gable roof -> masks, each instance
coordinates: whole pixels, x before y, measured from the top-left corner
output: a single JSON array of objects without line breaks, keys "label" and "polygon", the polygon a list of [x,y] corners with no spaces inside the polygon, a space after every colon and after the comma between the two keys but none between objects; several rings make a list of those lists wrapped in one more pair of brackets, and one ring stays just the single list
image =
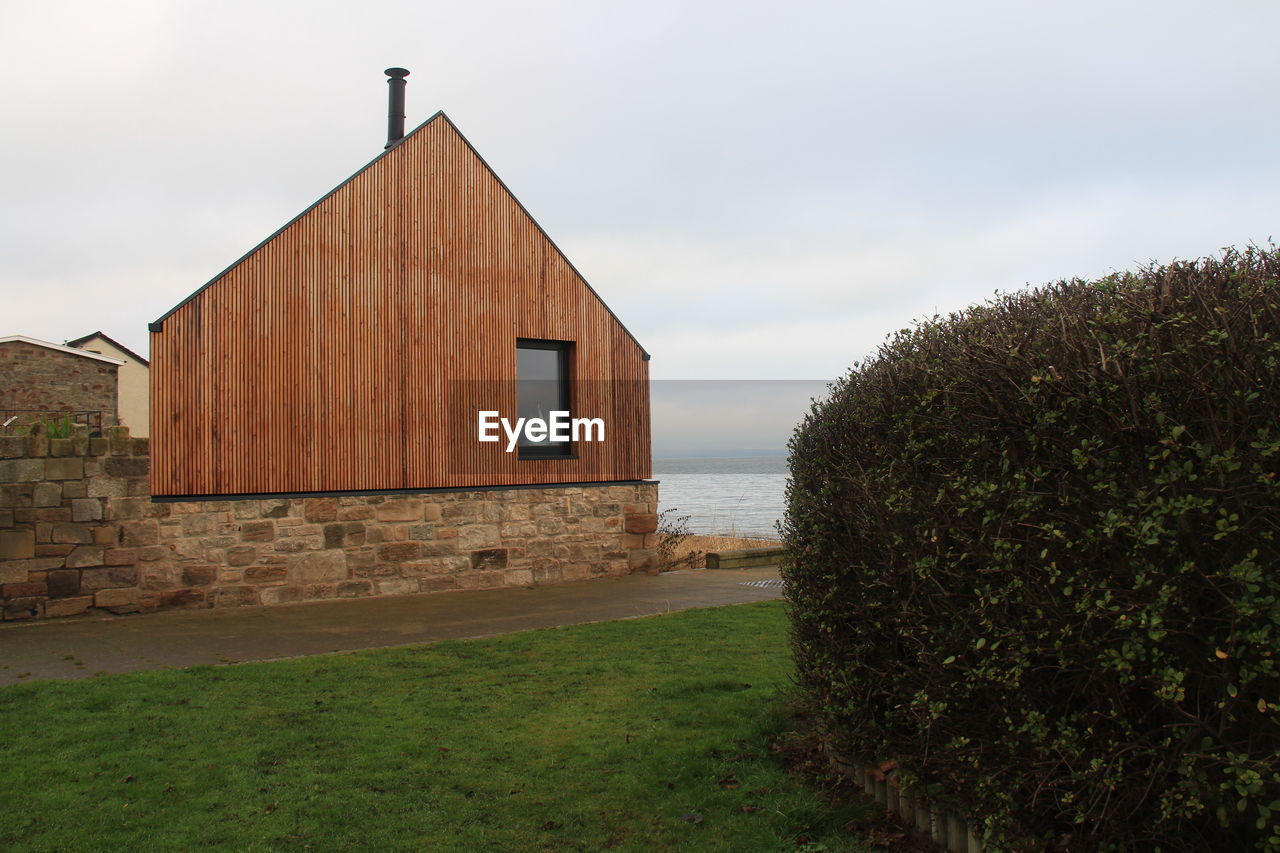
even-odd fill
[{"label": "gable roof", "polygon": [[149,332],[162,332],[164,321],[204,291],[223,278],[337,192],[399,149],[406,140],[414,136],[436,121],[442,121],[446,123],[511,199],[592,295],[638,348],[647,362],[650,355],[554,241],[482,156],[442,110],[435,113],[409,133],[388,147],[376,157],[287,222],[207,282],[148,325]]},{"label": "gable roof", "polygon": [[5,337],[0,337],[0,344],[12,342],[20,342],[38,346],[69,354],[110,363],[118,366],[127,363],[122,360],[87,351],[19,335],[13,335]]},{"label": "gable roof", "polygon": [[67,341],[65,345],[69,347],[77,348],[95,338],[100,338],[112,346],[128,355],[145,366],[149,366],[149,361],[127,347],[100,331],[96,331],[89,334],[73,340]]}]

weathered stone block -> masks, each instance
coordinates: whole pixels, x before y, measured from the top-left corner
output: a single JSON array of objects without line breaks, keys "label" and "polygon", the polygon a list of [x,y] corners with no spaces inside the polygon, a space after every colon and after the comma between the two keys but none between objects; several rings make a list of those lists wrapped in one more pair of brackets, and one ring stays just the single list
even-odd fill
[{"label": "weathered stone block", "polygon": [[48,588],[45,582],[29,582],[6,584],[0,586],[0,597],[7,598],[14,598],[40,596],[48,596]]},{"label": "weathered stone block", "polygon": [[32,505],[36,507],[43,507],[60,506],[62,502],[62,486],[58,483],[50,483],[43,482],[34,484],[33,492]]},{"label": "weathered stone block", "polygon": [[458,533],[458,548],[463,551],[470,551],[481,549],[497,547],[502,543],[498,525],[469,525],[460,529]]},{"label": "weathered stone block", "polygon": [[374,519],[374,506],[367,504],[348,505],[344,505],[340,507],[338,515],[339,519],[343,521],[362,521]]},{"label": "weathered stone block", "polygon": [[259,604],[258,592],[253,586],[237,585],[235,586],[224,586],[214,591],[211,595],[212,604],[216,607],[241,606],[253,606]]},{"label": "weathered stone block", "polygon": [[334,597],[336,593],[336,585],[332,583],[307,584],[303,589],[303,599],[310,600],[328,599]]},{"label": "weathered stone block", "polygon": [[35,558],[0,561],[0,583],[15,583],[26,582],[32,572],[61,568],[63,564],[63,558],[59,557],[51,558]]},{"label": "weathered stone block", "polygon": [[206,586],[215,582],[218,575],[218,567],[208,564],[187,564],[182,566],[182,583],[188,587]]},{"label": "weathered stone block", "polygon": [[52,543],[64,543],[89,545],[94,543],[91,529],[85,525],[68,522],[56,522],[51,525],[50,537]]},{"label": "weathered stone block", "polygon": [[275,537],[275,525],[270,521],[247,521],[241,525],[241,539],[246,542],[265,542],[272,541]]},{"label": "weathered stone block", "polygon": [[93,605],[93,596],[83,596],[70,598],[52,599],[45,602],[44,612],[45,618],[59,618],[82,614]]},{"label": "weathered stone block", "polygon": [[300,553],[291,558],[289,565],[289,575],[296,583],[311,584],[327,581],[345,580],[348,576],[348,569],[345,555],[342,551],[329,550]]},{"label": "weathered stone block", "polygon": [[97,521],[103,519],[103,508],[101,500],[90,498],[81,498],[71,500],[72,521],[79,522]]},{"label": "weathered stone block", "polygon": [[153,563],[139,565],[139,585],[143,590],[157,591],[173,589],[182,586],[180,569],[169,563]]},{"label": "weathered stone block", "polygon": [[129,453],[132,448],[129,433],[129,428],[126,426],[114,426],[104,430],[105,435],[108,440],[110,447],[110,452],[114,455],[124,455]]},{"label": "weathered stone block", "polygon": [[301,601],[303,596],[301,588],[294,586],[282,586],[278,587],[270,587],[258,590],[259,598],[263,605],[272,605]]},{"label": "weathered stone block", "polygon": [[159,543],[159,523],[155,520],[150,519],[141,521],[124,522],[120,526],[121,535],[120,540],[122,545],[133,546],[142,546],[155,545]]},{"label": "weathered stone block", "polygon": [[44,611],[44,600],[36,597],[27,597],[11,599],[3,604],[2,614],[5,621],[17,621],[41,618]]},{"label": "weathered stone block", "polygon": [[225,558],[227,566],[238,567],[247,566],[256,562],[257,558],[257,549],[252,545],[238,545],[227,548],[225,554]]},{"label": "weathered stone block", "polygon": [[30,529],[18,529],[16,530],[0,530],[0,560],[23,560],[35,557],[35,531]]},{"label": "weathered stone block", "polygon": [[181,530],[185,536],[199,536],[206,535],[214,531],[216,527],[216,520],[213,516],[206,514],[189,514],[181,516],[180,523]]},{"label": "weathered stone block", "polygon": [[138,552],[136,549],[118,548],[109,548],[104,553],[104,565],[109,566],[130,566],[135,565],[138,561]]},{"label": "weathered stone block", "polygon": [[504,573],[504,584],[508,586],[529,586],[534,584],[534,578],[532,570],[526,569],[520,569],[516,570],[511,570]]},{"label": "weathered stone block", "polygon": [[54,457],[69,457],[74,455],[74,447],[71,438],[51,438],[49,441],[49,456]]},{"label": "weathered stone block", "polygon": [[136,567],[123,566],[119,567],[110,567],[85,569],[81,574],[80,589],[85,592],[96,590],[119,587],[130,587],[138,585],[138,571]]},{"label": "weathered stone block", "polygon": [[15,483],[40,481],[45,479],[45,465],[46,459],[19,459],[0,460],[0,482]]},{"label": "weathered stone block", "polygon": [[414,594],[419,591],[419,585],[417,580],[413,579],[386,579],[377,581],[376,587],[378,595],[397,595]]},{"label": "weathered stone block", "polygon": [[80,591],[80,572],[76,570],[52,570],[46,577],[46,583],[48,590],[48,595],[52,598],[61,598],[79,595]]},{"label": "weathered stone block", "polygon": [[630,570],[634,572],[644,571],[650,573],[656,573],[660,568],[656,553],[653,549],[639,549],[628,552],[628,565]]},{"label": "weathered stone block", "polygon": [[44,479],[51,480],[65,480],[80,479],[84,477],[84,464],[82,458],[46,458],[44,462]]},{"label": "weathered stone block", "polygon": [[502,586],[504,573],[500,571],[479,571],[475,572],[466,572],[456,575],[456,584],[459,589],[488,589]]},{"label": "weathered stone block", "polygon": [[[107,501],[106,518],[113,521],[136,520],[146,517],[149,503],[146,499],[138,497],[121,497]],[[73,518],[76,504],[73,500]],[[97,499],[93,499],[95,503],[101,503]]]},{"label": "weathered stone block", "polygon": [[86,491],[87,497],[103,497],[118,498],[128,496],[128,490],[126,481],[116,478],[101,476],[88,477]]},{"label": "weathered stone block", "polygon": [[658,527],[658,516],[653,513],[644,513],[640,514],[631,514],[626,516],[626,521],[625,528],[626,532],[633,534],[646,534],[655,532]]},{"label": "weathered stone block", "polygon": [[26,441],[24,436],[0,436],[0,459],[5,459],[23,456],[26,452]]},{"label": "weathered stone block", "polygon": [[101,525],[92,528],[93,544],[102,547],[111,547],[118,544],[119,533],[118,528],[113,525]]},{"label": "weathered stone block", "polygon": [[310,523],[325,523],[337,520],[338,503],[336,498],[310,498],[304,500],[304,519]]},{"label": "weathered stone block", "polygon": [[381,504],[375,506],[375,515],[378,520],[384,522],[405,522],[423,520],[422,501],[414,499],[392,498]]},{"label": "weathered stone block", "polygon": [[419,556],[421,547],[419,543],[410,541],[411,542],[398,542],[379,545],[377,549],[377,555],[380,560],[393,563],[400,563],[413,560]]},{"label": "weathered stone block", "polygon": [[324,548],[342,548],[363,545],[366,539],[366,529],[364,523],[349,521],[347,522],[335,522],[327,524],[323,527]]},{"label": "weathered stone block", "polygon": [[245,582],[253,584],[262,584],[283,583],[287,578],[287,569],[283,566],[254,566],[245,570],[244,577]]},{"label": "weathered stone block", "polygon": [[423,507],[423,517],[425,521],[430,522],[440,521],[442,517],[442,509],[441,505],[434,503],[426,503]]},{"label": "weathered stone block", "polygon": [[359,597],[371,595],[373,592],[373,586],[371,581],[365,580],[351,580],[342,582],[337,585],[336,594],[340,597]]},{"label": "weathered stone block", "polygon": [[286,499],[272,499],[261,501],[261,517],[275,519],[283,518],[289,515],[290,505],[290,501]]},{"label": "weathered stone block", "polygon": [[407,525],[407,534],[406,538],[418,541],[428,541],[434,539],[436,527],[431,524],[421,523],[417,524]]},{"label": "weathered stone block", "polygon": [[206,601],[206,593],[203,589],[185,588],[164,591],[158,594],[158,603],[160,607],[171,607],[175,608],[198,607],[205,605]]},{"label": "weathered stone block", "polygon": [[138,603],[141,593],[137,587],[128,587],[130,588],[103,589],[94,593],[94,606],[101,608],[111,608]]},{"label": "weathered stone block", "polygon": [[87,545],[80,545],[65,558],[65,564],[67,568],[81,568],[99,566],[104,565],[104,548]]},{"label": "weathered stone block", "polygon": [[420,592],[436,592],[457,589],[457,576],[453,575],[437,575],[439,576],[423,577],[418,580]]},{"label": "weathered stone block", "polygon": [[505,569],[508,564],[508,549],[497,548],[472,551],[470,555],[470,565],[471,569],[480,571],[501,569]]}]

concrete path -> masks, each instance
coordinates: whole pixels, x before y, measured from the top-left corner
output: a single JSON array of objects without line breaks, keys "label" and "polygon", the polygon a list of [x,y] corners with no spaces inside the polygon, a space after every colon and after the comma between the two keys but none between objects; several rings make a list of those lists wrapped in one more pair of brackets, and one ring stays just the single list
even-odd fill
[{"label": "concrete path", "polygon": [[743,584],[778,579],[777,568],[766,569],[681,571],[654,576],[638,575],[537,587],[453,592],[423,595],[310,602],[286,606],[166,611],[153,614],[6,624],[0,627],[0,685],[42,679],[73,679],[152,668],[255,661],[509,633],[529,629],[638,617],[687,609],[780,598],[780,585],[752,586]]}]

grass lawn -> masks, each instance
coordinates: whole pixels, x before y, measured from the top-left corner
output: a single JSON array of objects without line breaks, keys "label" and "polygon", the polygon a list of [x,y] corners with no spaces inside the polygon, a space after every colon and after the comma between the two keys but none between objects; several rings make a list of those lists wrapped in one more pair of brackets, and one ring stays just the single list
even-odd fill
[{"label": "grass lawn", "polygon": [[857,807],[832,810],[815,792],[790,779],[767,743],[787,726],[784,694],[791,670],[782,604],[768,602],[474,640],[256,664],[146,672],[75,682],[41,682],[0,688],[0,848],[7,850],[190,850],[207,847],[240,850],[728,850],[862,850],[842,829],[863,813]]}]

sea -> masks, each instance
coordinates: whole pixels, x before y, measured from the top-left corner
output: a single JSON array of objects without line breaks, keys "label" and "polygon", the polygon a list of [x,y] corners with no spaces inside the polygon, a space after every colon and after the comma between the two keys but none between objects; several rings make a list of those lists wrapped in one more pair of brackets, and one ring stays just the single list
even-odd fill
[{"label": "sea", "polygon": [[784,514],[786,481],[788,477],[786,456],[745,456],[725,458],[654,458],[653,463],[653,478],[659,480],[659,510],[672,510],[668,518],[688,516],[687,529],[695,534],[769,538],[778,538],[777,524]]}]

